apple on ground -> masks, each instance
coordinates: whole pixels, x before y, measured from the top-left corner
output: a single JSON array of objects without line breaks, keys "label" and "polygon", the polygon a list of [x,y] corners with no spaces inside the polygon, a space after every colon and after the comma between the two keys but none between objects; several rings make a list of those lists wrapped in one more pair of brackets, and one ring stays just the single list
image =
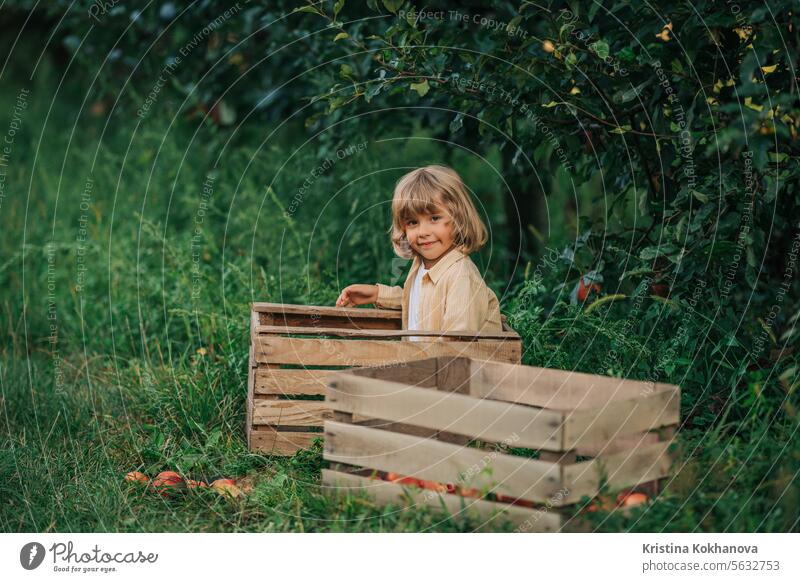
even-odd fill
[{"label": "apple on ground", "polygon": [[134,482],[138,483],[145,484],[149,483],[150,479],[144,474],[138,471],[128,472],[125,476],[125,481],[130,482]]},{"label": "apple on ground", "polygon": [[222,495],[234,498],[241,496],[242,492],[236,484],[235,480],[231,479],[221,478],[212,482],[210,487]]},{"label": "apple on ground", "polygon": [[151,483],[151,485],[160,495],[165,496],[169,495],[185,488],[186,484],[181,476],[177,473],[173,471],[163,471],[157,475],[155,479]]}]

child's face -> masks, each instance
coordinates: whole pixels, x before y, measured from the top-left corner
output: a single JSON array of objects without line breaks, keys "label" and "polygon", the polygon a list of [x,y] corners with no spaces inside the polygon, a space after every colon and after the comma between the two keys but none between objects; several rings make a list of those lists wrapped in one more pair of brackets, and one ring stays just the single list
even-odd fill
[{"label": "child's face", "polygon": [[411,248],[425,259],[426,264],[437,260],[453,247],[453,233],[454,229],[452,219],[448,213],[441,207],[437,207],[433,213],[416,215],[405,222],[405,233]]}]

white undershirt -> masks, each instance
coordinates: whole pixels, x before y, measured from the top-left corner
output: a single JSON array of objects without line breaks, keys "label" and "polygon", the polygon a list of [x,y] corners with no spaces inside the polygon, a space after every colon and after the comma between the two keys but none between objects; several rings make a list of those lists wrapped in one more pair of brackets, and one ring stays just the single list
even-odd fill
[{"label": "white undershirt", "polygon": [[[424,268],[424,265],[420,265],[417,275],[412,285],[409,299],[408,330],[419,330],[419,308],[420,302],[422,281],[424,276],[429,270]],[[411,341],[419,341],[424,338],[414,336],[409,338]]]}]

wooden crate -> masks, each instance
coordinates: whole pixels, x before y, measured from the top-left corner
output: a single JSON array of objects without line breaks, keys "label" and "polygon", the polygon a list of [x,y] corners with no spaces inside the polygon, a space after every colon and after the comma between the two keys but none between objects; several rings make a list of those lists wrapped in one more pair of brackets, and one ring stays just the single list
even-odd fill
[{"label": "wooden crate", "polygon": [[[246,425],[249,450],[276,455],[291,455],[300,449],[309,447],[315,438],[322,437],[322,422],[333,415],[324,400],[326,382],[331,371],[353,367],[374,366],[402,370],[410,361],[445,355],[474,357],[509,362],[519,362],[521,358],[521,344],[519,336],[504,324],[505,331],[494,334],[461,332],[444,334],[436,332],[402,331],[401,311],[397,310],[371,309],[356,309],[264,303],[253,303],[251,313],[251,338]],[[423,341],[400,341],[412,335],[428,338]]]},{"label": "wooden crate", "polygon": [[[519,531],[559,531],[568,505],[598,494],[604,479],[611,491],[647,484],[650,488],[669,475],[671,461],[668,449],[679,420],[680,388],[672,385],[642,382],[564,371],[458,358],[439,357],[413,363],[403,370],[367,369],[331,374],[326,399],[335,416],[325,423],[324,457],[332,467],[323,471],[323,484],[327,493],[366,492],[382,503],[431,505],[473,515],[489,528],[496,518],[510,520]],[[386,480],[388,472],[452,486],[442,493],[415,487],[404,487]],[[512,453],[514,448],[529,449],[527,456]],[[463,497],[464,489],[471,490],[472,497]]]}]

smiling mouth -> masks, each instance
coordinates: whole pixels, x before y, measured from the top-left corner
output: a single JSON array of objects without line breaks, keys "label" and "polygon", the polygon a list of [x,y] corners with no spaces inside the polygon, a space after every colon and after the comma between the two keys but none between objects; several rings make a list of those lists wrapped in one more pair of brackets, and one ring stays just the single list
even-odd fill
[{"label": "smiling mouth", "polygon": [[431,246],[436,242],[438,241],[430,241],[432,242],[420,243],[419,242],[419,246],[423,248],[427,248]]}]

